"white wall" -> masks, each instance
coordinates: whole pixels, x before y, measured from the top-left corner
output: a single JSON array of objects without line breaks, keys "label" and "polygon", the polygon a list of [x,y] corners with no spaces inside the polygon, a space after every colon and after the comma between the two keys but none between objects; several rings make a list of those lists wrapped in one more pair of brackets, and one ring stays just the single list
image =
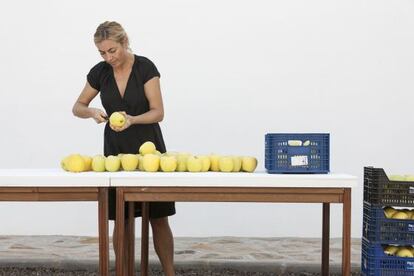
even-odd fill
[{"label": "white wall", "polygon": [[[103,126],[95,124],[93,120],[81,120],[72,115],[71,108],[85,82],[86,73],[101,59],[91,39],[98,24],[106,20],[117,20],[128,31],[134,52],[151,58],[159,68],[166,114],[162,127],[168,149],[200,153],[244,154],[257,156],[260,161],[259,169],[263,169],[264,135],[268,132],[331,132],[331,167],[333,172],[343,172],[357,175],[361,186],[363,166],[372,165],[386,168],[389,173],[414,173],[412,155],[414,147],[413,139],[414,37],[414,3],[410,1],[359,0],[225,1],[202,1],[186,0],[164,1],[83,1],[81,5],[69,1],[10,1],[0,9],[0,125],[0,168],[42,168],[57,167],[61,158],[70,153],[96,154],[102,152]],[[321,232],[321,206],[296,204],[236,204],[178,203],[178,214],[170,220],[175,236],[206,236],[223,235],[246,236],[290,236],[319,237]],[[3,203],[0,209],[0,234],[52,234],[97,235],[96,205],[92,203]],[[359,237],[361,233],[362,211],[362,188],[353,190],[352,237]],[[341,236],[341,207],[333,205],[331,211],[331,236]],[[91,106],[100,107],[98,97]]]}]

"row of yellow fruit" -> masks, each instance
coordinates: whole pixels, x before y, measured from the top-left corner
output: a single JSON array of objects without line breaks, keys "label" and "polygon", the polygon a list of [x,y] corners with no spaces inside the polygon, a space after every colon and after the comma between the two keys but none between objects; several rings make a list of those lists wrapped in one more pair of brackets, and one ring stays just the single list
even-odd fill
[{"label": "row of yellow fruit", "polygon": [[103,172],[105,171],[114,172],[122,170],[127,171],[134,171],[136,170],[150,172],[155,172],[159,171],[166,172],[205,172],[209,171],[224,172],[253,172],[257,165],[257,159],[253,157],[227,156],[212,155],[194,156],[189,154],[177,153],[166,153],[164,154],[147,154],[143,156],[139,154],[120,154],[117,156],[112,156],[105,157],[102,155],[97,155],[93,157],[77,154],[72,154],[64,158],[61,162],[61,166],[64,170],[72,172],[81,172],[88,171]]},{"label": "row of yellow fruit", "polygon": [[253,157],[228,156],[210,155],[196,156],[186,153],[169,152],[162,154],[158,151],[152,142],[145,142],[140,147],[137,154],[120,154],[117,156],[111,156],[105,157],[101,155],[97,155],[92,158],[88,156],[83,156],[79,154],[73,154],[66,157],[60,162],[63,169],[72,172],[90,171],[91,170],[99,172],[106,171],[114,172],[122,169],[126,171],[132,171],[137,170],[151,172],[161,171],[166,172],[175,172],[173,171],[183,172],[187,171],[192,172],[220,171],[223,172],[240,172],[238,171],[253,172],[257,166],[257,159]]},{"label": "row of yellow fruit", "polygon": [[405,257],[412,258],[414,257],[414,248],[411,246],[403,246],[391,245],[387,245],[389,246],[385,246],[384,251],[385,254],[391,256]]},{"label": "row of yellow fruit", "polygon": [[390,206],[387,206],[383,208],[385,217],[388,219],[395,219],[410,220],[414,220],[414,209],[396,209]]}]

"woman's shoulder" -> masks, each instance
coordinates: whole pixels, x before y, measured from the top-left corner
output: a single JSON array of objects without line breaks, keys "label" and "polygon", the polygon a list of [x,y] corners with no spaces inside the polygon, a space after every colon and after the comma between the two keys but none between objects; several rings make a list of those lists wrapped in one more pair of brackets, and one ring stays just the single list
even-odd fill
[{"label": "woman's shoulder", "polygon": [[90,70],[90,72],[99,73],[101,73],[108,70],[108,66],[110,65],[104,61],[102,61],[93,66]]},{"label": "woman's shoulder", "polygon": [[140,64],[144,66],[154,66],[154,64],[148,57],[136,55],[135,56],[138,62],[138,64]]},{"label": "woman's shoulder", "polygon": [[136,57],[136,63],[138,67],[138,69],[141,74],[143,81],[144,84],[149,80],[153,78],[154,77],[160,77],[160,74],[157,68],[153,62],[148,58],[143,56],[139,56],[135,55]]},{"label": "woman's shoulder", "polygon": [[87,80],[90,85],[94,88],[99,91],[100,89],[102,80],[107,76],[109,71],[108,69],[109,63],[108,65],[105,61],[101,61],[90,69],[89,73],[87,75]]}]

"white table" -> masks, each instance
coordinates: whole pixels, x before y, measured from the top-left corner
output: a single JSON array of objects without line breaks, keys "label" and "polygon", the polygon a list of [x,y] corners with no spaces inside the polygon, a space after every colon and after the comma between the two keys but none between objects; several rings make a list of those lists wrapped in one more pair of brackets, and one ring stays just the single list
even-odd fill
[{"label": "white table", "polygon": [[108,188],[110,184],[110,173],[104,173],[85,172],[81,173],[69,173],[59,169],[0,169],[0,201],[98,201],[99,255],[99,274],[105,276],[109,275],[109,249],[108,226]]},{"label": "white table", "polygon": [[[268,174],[264,172],[248,173],[218,173],[214,172],[200,173],[169,173],[121,172],[111,176],[111,187],[117,187],[117,198],[116,229],[120,236],[117,241],[116,275],[123,275],[123,266],[121,261],[124,257],[124,253],[128,255],[128,275],[133,275],[134,267],[134,252],[133,247],[134,219],[130,217],[126,230],[124,226],[125,216],[124,211],[125,202],[129,202],[127,207],[133,209],[133,202],[142,202],[142,214],[141,275],[148,275],[148,229],[149,225],[148,202],[163,201],[218,202],[282,202],[305,203],[323,203],[322,244],[322,262],[321,269],[323,275],[329,275],[329,247],[330,203],[343,203],[342,275],[350,275],[351,265],[350,255],[351,205],[351,188],[357,186],[357,178],[346,174],[304,174],[300,175],[286,174]],[[128,238],[128,248],[124,248],[124,237],[126,231]]]}]

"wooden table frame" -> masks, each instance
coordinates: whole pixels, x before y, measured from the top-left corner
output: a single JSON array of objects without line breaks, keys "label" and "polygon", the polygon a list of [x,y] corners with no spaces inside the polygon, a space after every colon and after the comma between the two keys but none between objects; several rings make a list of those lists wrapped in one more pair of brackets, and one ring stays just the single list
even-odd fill
[{"label": "wooden table frame", "polygon": [[[124,274],[122,260],[124,260],[124,252],[128,255],[127,265],[128,275],[134,275],[135,268],[134,259],[134,219],[132,215],[128,218],[128,224],[125,230],[125,211],[124,207],[126,202],[128,202],[128,208],[132,211],[134,202],[142,202],[142,215],[141,258],[141,276],[148,276],[148,244],[149,222],[149,202],[161,201],[204,202],[275,202],[284,203],[322,203],[322,256],[321,267],[322,275],[329,276],[329,253],[330,203],[343,203],[342,252],[342,275],[350,275],[351,267],[350,250],[351,252],[351,188],[293,188],[271,187],[262,188],[238,187],[158,187],[148,186],[146,187],[117,187],[116,195],[117,203],[116,221],[115,226],[118,233],[116,259],[116,275],[121,276]],[[124,235],[128,235],[128,242],[126,250],[124,248]]]},{"label": "wooden table frame", "polygon": [[109,246],[108,223],[108,188],[104,187],[26,187],[0,187],[0,201],[98,201],[98,221],[99,243],[99,275],[104,276],[109,276]]}]

